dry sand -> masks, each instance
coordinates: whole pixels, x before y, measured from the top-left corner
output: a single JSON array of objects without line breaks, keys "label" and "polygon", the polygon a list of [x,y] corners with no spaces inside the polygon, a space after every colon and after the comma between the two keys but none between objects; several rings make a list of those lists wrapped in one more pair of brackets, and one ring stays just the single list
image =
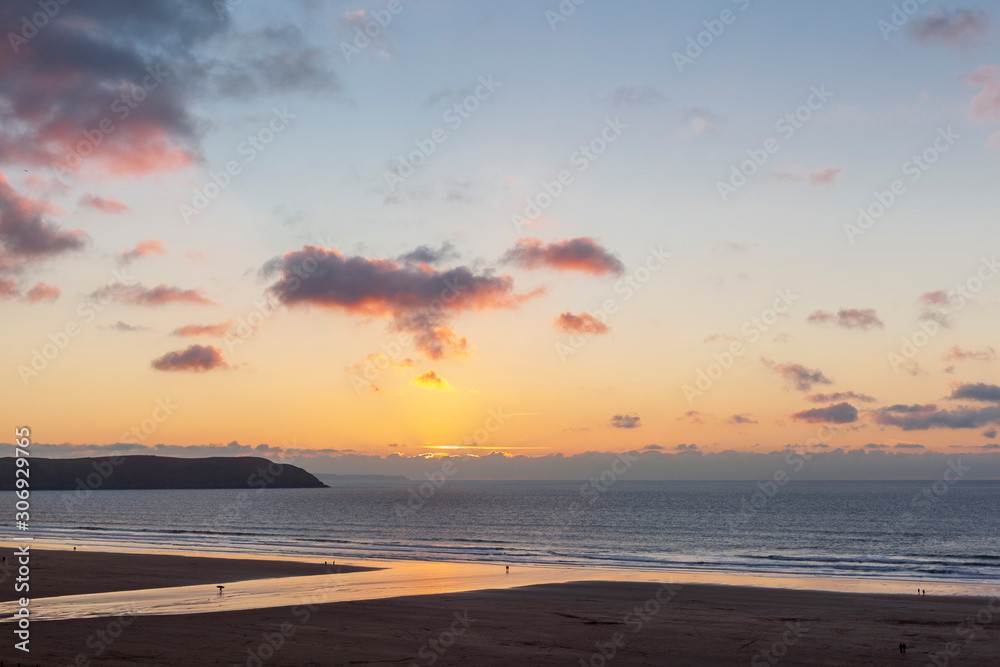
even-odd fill
[{"label": "dry sand", "polygon": [[[1000,665],[1000,599],[841,593],[694,584],[669,589],[657,584],[614,582],[584,582],[492,591],[410,597],[198,615],[109,618],[33,623],[30,656],[14,655],[10,641],[0,646],[3,660],[20,660],[23,665],[376,665],[605,665],[599,650],[612,655],[606,665],[926,665],[934,653],[940,665]],[[170,557],[105,554],[95,566],[104,581],[114,581],[122,567],[132,571],[131,582],[162,579]],[[180,567],[186,582],[222,566],[231,580],[257,567],[283,571],[289,563],[205,562],[198,572]],[[92,572],[77,569],[74,574],[52,572],[56,579],[90,580]],[[978,615],[991,618],[980,627],[967,624]],[[909,646],[906,656],[897,652],[900,641]],[[147,563],[155,563],[157,572],[143,573]],[[950,644],[955,655],[945,658]]]}]

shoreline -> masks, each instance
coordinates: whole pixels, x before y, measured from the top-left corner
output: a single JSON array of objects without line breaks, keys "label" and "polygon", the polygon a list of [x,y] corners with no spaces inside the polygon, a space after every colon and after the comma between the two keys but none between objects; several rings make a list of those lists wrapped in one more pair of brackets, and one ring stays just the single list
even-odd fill
[{"label": "shoreline", "polygon": [[[793,591],[811,594],[837,593],[864,596],[894,596],[904,601],[935,599],[985,600],[1000,594],[1000,586],[932,586],[929,595],[918,595],[919,582],[773,577],[738,574],[675,572],[655,569],[617,570],[515,565],[509,572],[500,564],[477,564],[433,561],[371,561],[331,564],[287,560],[275,561],[251,558],[231,559],[189,555],[32,550],[31,598],[33,621],[56,621],[117,616],[125,612],[133,616],[187,615],[260,610],[292,605],[357,602],[437,594],[458,594],[560,584],[662,584],[743,589],[767,596],[769,591]],[[0,603],[0,624],[10,622],[18,604],[10,591]]]},{"label": "shoreline", "polygon": [[[248,554],[244,555],[229,552],[137,549],[99,549],[79,548],[75,551],[73,545],[32,544],[32,553],[49,554],[51,558],[61,554],[98,554],[111,559],[148,558],[186,559],[216,561],[216,567],[232,567],[237,572],[253,572],[245,580],[337,573],[323,569],[325,563],[336,563],[341,573],[440,566],[481,569],[485,571],[501,569],[508,564],[514,571],[551,571],[579,573],[579,580],[594,580],[590,573],[603,573],[608,581],[633,581],[669,578],[673,581],[767,588],[859,593],[914,594],[917,589],[927,590],[932,595],[989,596],[1000,584],[977,581],[948,581],[902,578],[837,576],[803,576],[785,573],[765,573],[720,569],[675,569],[637,566],[633,567],[515,562],[403,558],[395,559],[377,558],[363,559],[353,558],[337,561],[314,557]],[[19,543],[0,541],[0,553],[7,555]],[[124,589],[108,588],[86,591],[95,592],[156,588],[152,585]],[[187,583],[170,583],[171,587],[210,581],[202,576]],[[73,595],[83,593],[70,589],[56,595]],[[0,594],[0,603],[14,598]],[[230,577],[229,582],[242,580]],[[0,569],[0,582],[4,575]]]},{"label": "shoreline", "polygon": [[[323,571],[298,570],[313,565],[337,562],[344,573],[377,569],[388,569],[425,564],[453,565],[458,567],[501,568],[509,564],[511,568],[574,571],[585,575],[589,572],[609,573],[608,580],[635,580],[636,575],[667,576],[674,580],[685,579],[692,583],[717,583],[721,585],[751,586],[806,590],[909,594],[918,589],[926,589],[936,595],[989,595],[1000,583],[990,583],[979,580],[933,580],[898,577],[867,577],[814,575],[806,576],[780,572],[768,573],[721,569],[678,569],[636,566],[566,564],[407,558],[347,558],[342,561],[327,560],[321,557],[244,554],[221,551],[197,551],[136,548],[117,549],[78,547],[46,543],[31,543],[32,552],[92,554],[104,554],[110,557],[157,557],[207,559],[223,562],[232,561],[240,569],[253,569],[245,563],[275,564],[280,574],[267,576],[301,576],[327,573]],[[0,553],[6,554],[20,543],[0,540]],[[0,595],[0,603],[8,599]],[[261,575],[248,578],[266,578]]]}]

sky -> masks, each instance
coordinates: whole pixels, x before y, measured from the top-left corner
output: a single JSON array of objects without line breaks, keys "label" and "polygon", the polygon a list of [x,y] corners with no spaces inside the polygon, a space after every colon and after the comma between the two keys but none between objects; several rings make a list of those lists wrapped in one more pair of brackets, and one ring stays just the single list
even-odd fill
[{"label": "sky", "polygon": [[0,14],[0,363],[7,374],[0,393],[11,428],[27,424],[52,457],[123,451],[196,456],[258,453],[311,458],[325,472],[397,473],[446,455],[475,459],[481,476],[558,477],[594,453],[643,452],[654,477],[698,456],[713,464],[689,474],[725,477],[743,461],[791,449],[843,455],[830,475],[863,477],[917,459],[936,471],[949,454],[975,454],[984,476],[998,476],[1000,413],[1000,275],[995,187],[1000,171],[1000,26],[989,4],[846,2],[842,3],[522,1],[505,2],[260,0],[53,3],[12,0]]}]

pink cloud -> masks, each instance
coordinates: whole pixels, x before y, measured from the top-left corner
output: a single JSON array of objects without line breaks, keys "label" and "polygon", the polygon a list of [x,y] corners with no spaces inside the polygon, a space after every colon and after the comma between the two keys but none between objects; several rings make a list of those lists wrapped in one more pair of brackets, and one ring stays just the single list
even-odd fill
[{"label": "pink cloud", "polygon": [[204,296],[204,292],[201,288],[193,289],[187,289],[161,284],[152,288],[148,288],[140,284],[132,284],[127,286],[106,286],[95,291],[92,296],[101,298],[109,297],[131,305],[156,306],[174,303],[186,303],[200,305],[218,305]]},{"label": "pink cloud", "polygon": [[232,319],[218,324],[200,325],[193,324],[180,327],[174,330],[171,335],[175,336],[186,337],[208,336],[211,337],[224,337],[234,323]]},{"label": "pink cloud", "polygon": [[61,294],[61,290],[57,287],[49,285],[43,282],[39,282],[29,290],[25,298],[32,303],[38,303],[42,301],[55,301]]},{"label": "pink cloud", "polygon": [[833,184],[841,172],[842,168],[834,168],[830,167],[817,172],[815,171],[810,171],[808,177],[810,185],[816,186]]},{"label": "pink cloud", "polygon": [[128,263],[142,257],[154,255],[165,255],[167,254],[161,241],[153,239],[139,241],[133,249],[124,252],[120,257],[120,261],[124,263]]},{"label": "pink cloud", "polygon": [[773,176],[778,179],[798,183],[807,182],[813,186],[829,185],[834,183],[836,179],[843,170],[839,167],[830,167],[817,171],[808,170],[796,165],[791,165],[784,169],[773,172]]},{"label": "pink cloud", "polygon": [[[983,66],[966,78],[972,84],[982,86],[982,90],[971,100],[971,115],[974,120],[981,122],[989,121],[1000,122],[1000,83],[998,83],[998,69],[993,66]],[[986,146],[992,148],[1000,147],[1000,132],[995,132],[986,141]]]},{"label": "pink cloud", "polygon": [[110,196],[103,197],[98,195],[86,194],[79,198],[78,205],[85,208],[89,208],[111,214],[119,214],[130,210],[128,206],[124,204],[114,197]]},{"label": "pink cloud", "polygon": [[0,278],[0,299],[10,299],[19,296],[19,290],[16,280]]}]

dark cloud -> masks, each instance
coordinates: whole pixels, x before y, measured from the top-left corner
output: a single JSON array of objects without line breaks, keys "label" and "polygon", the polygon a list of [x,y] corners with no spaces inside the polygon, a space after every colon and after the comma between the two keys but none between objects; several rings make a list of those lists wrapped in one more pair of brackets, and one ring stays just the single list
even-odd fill
[{"label": "dark cloud", "polygon": [[247,99],[260,95],[279,95],[301,90],[312,92],[335,92],[339,90],[339,82],[332,69],[324,49],[309,46],[300,28],[286,24],[247,33],[231,34],[220,40],[216,52],[222,51],[228,55],[225,59],[202,64],[209,75],[204,88],[222,95],[239,99]]},{"label": "dark cloud", "polygon": [[646,450],[657,451],[661,451],[665,450],[665,448],[657,444],[650,444],[645,446],[643,449]]},{"label": "dark cloud", "polygon": [[430,265],[435,265],[461,257],[454,245],[449,242],[444,242],[440,247],[436,249],[426,245],[422,245],[413,250],[398,257],[398,261],[405,263],[422,263]]},{"label": "dark cloud", "polygon": [[869,403],[877,402],[872,396],[852,391],[845,392],[821,393],[812,394],[805,397],[807,401],[818,403],[828,403],[847,400],[855,400],[860,402]]},{"label": "dark cloud", "polygon": [[925,446],[921,444],[911,443],[898,443],[894,445],[894,448],[899,449],[925,449]]},{"label": "dark cloud", "polygon": [[998,431],[994,428],[990,428],[990,429],[983,431],[982,435],[987,438],[992,439],[996,437]]},{"label": "dark cloud", "polygon": [[[53,167],[61,164],[62,172],[97,171],[112,175],[136,175],[179,168],[198,160],[203,124],[190,110],[199,100],[208,99],[335,89],[337,85],[320,49],[310,47],[300,30],[288,24],[274,24],[256,32],[235,33],[227,11],[218,12],[215,3],[204,0],[166,0],[136,3],[129,0],[92,0],[58,4],[58,14],[27,41],[14,40],[12,57],[0,57],[0,161]],[[0,34],[21,34],[22,18],[40,11],[36,0],[7,0],[0,8]],[[86,133],[102,138],[83,150],[78,149]]]},{"label": "dark cloud", "polygon": [[897,426],[905,431],[918,430],[927,430],[936,428],[955,429],[981,428],[988,425],[1000,423],[1000,405],[983,408],[960,408],[953,410],[941,410],[935,405],[894,405],[874,411],[872,415],[876,423]]},{"label": "dark cloud", "polygon": [[990,23],[990,17],[987,12],[958,8],[953,10],[933,10],[912,20],[909,26],[909,33],[917,42],[939,42],[954,46],[965,46],[971,40],[985,33]]},{"label": "dark cloud", "polygon": [[753,416],[746,413],[741,414],[734,414],[728,419],[728,423],[733,424],[758,424],[759,422],[751,417]]},{"label": "dark cloud", "polygon": [[591,334],[598,335],[607,333],[611,330],[608,326],[589,313],[582,313],[579,315],[575,315],[567,311],[558,316],[554,322],[554,326],[557,330],[568,333],[585,334]]},{"label": "dark cloud", "polygon": [[889,447],[884,444],[869,443],[864,446],[867,449],[885,449]]},{"label": "dark cloud", "polygon": [[982,383],[965,383],[954,388],[949,398],[954,399],[966,399],[979,401],[1000,403],[1000,386]]},{"label": "dark cloud", "polygon": [[679,453],[700,453],[698,444],[679,444],[675,447],[675,451]]},{"label": "dark cloud", "polygon": [[704,133],[709,131],[714,128],[719,119],[710,109],[702,107],[694,107],[686,110],[681,120],[688,124],[691,129],[698,133]]},{"label": "dark cloud", "polygon": [[778,364],[766,358],[761,357],[761,361],[766,367],[785,378],[788,383],[796,389],[800,391],[810,391],[815,384],[832,384],[832,381],[828,378],[818,369],[812,370],[805,367],[799,364],[793,363]]},{"label": "dark cloud", "polygon": [[953,305],[953,296],[948,290],[938,290],[936,291],[926,292],[919,297],[918,302],[921,307],[921,312],[918,317],[918,321],[931,321],[947,328],[951,327],[952,323],[951,318],[945,310]]},{"label": "dark cloud", "polygon": [[610,419],[610,424],[613,428],[628,429],[633,429],[641,426],[641,418],[634,413],[630,414],[621,414],[615,415]]},{"label": "dark cloud", "polygon": [[616,106],[633,108],[645,106],[651,106],[667,100],[659,91],[652,87],[644,85],[627,85],[616,88],[608,97],[612,104]]},{"label": "dark cloud", "polygon": [[831,323],[842,328],[867,330],[871,328],[884,328],[884,324],[879,318],[874,309],[841,309],[834,313],[818,310],[809,315],[806,321],[813,324],[826,323]]},{"label": "dark cloud", "polygon": [[853,406],[845,402],[834,404],[825,407],[806,410],[791,415],[792,419],[800,420],[812,423],[832,423],[839,424],[852,423],[858,421],[858,410]]},{"label": "dark cloud", "polygon": [[[81,230],[67,230],[59,227],[46,220],[44,216],[49,207],[42,202],[23,197],[16,193],[0,173],[0,270],[12,270],[27,261],[42,259],[83,248],[88,236]],[[3,130],[0,130],[0,147],[2,142]]]},{"label": "dark cloud", "polygon": [[388,317],[394,331],[413,333],[418,348],[428,357],[434,359],[467,353],[468,341],[455,334],[448,325],[449,319],[462,312],[514,308],[540,292],[516,294],[512,277],[487,271],[479,275],[464,266],[443,271],[398,264],[392,260],[342,256],[338,251],[305,245],[302,250],[289,253],[267,269],[271,272],[280,270],[280,277],[268,290],[287,306],[308,305],[365,317]]},{"label": "dark cloud", "polygon": [[536,238],[524,238],[517,241],[515,246],[503,256],[502,261],[524,268],[533,269],[546,267],[564,271],[576,270],[595,275],[611,274],[620,274],[625,271],[622,262],[593,239],[588,237],[581,237],[547,244]]},{"label": "dark cloud", "polygon": [[[59,13],[26,44],[18,44],[16,57],[0,59],[0,105],[3,128],[0,132],[0,161],[50,166],[61,164],[72,170],[79,166],[77,157],[100,164],[105,172],[113,174],[147,173],[190,163],[196,156],[196,122],[186,108],[188,87],[198,70],[191,54],[196,46],[227,27],[208,2],[173,0],[151,3],[135,3],[124,0],[95,0],[61,5]],[[39,9],[33,0],[8,0],[0,11],[0,33],[21,32],[21,17]],[[93,141],[85,157],[77,147],[86,132],[98,134],[102,141]],[[101,124],[114,123],[114,131],[100,131]]]},{"label": "dark cloud", "polygon": [[154,306],[176,303],[185,303],[201,305],[217,305],[205,296],[202,288],[188,289],[162,284],[152,288],[148,288],[140,284],[129,285],[108,285],[97,290],[90,296],[103,300],[117,300],[131,305]]},{"label": "dark cloud", "polygon": [[686,419],[690,420],[690,423],[699,424],[705,424],[707,419],[712,420],[716,419],[713,413],[705,413],[695,410],[689,410],[684,413],[683,416],[677,418],[677,421],[682,421]]},{"label": "dark cloud", "polygon": [[935,322],[943,327],[948,328],[952,327],[952,321],[950,317],[946,312],[929,309],[924,309],[918,316],[918,321],[931,321]]},{"label": "dark cloud", "polygon": [[897,404],[885,407],[880,410],[883,412],[909,414],[920,414],[935,410],[937,406],[933,404],[921,405],[923,404],[913,404],[909,405],[901,404]]},{"label": "dark cloud", "polygon": [[213,346],[192,345],[184,350],[170,352],[154,360],[151,364],[153,368],[162,371],[184,371],[203,372],[215,369],[227,368],[228,366],[223,359],[220,349]]}]

